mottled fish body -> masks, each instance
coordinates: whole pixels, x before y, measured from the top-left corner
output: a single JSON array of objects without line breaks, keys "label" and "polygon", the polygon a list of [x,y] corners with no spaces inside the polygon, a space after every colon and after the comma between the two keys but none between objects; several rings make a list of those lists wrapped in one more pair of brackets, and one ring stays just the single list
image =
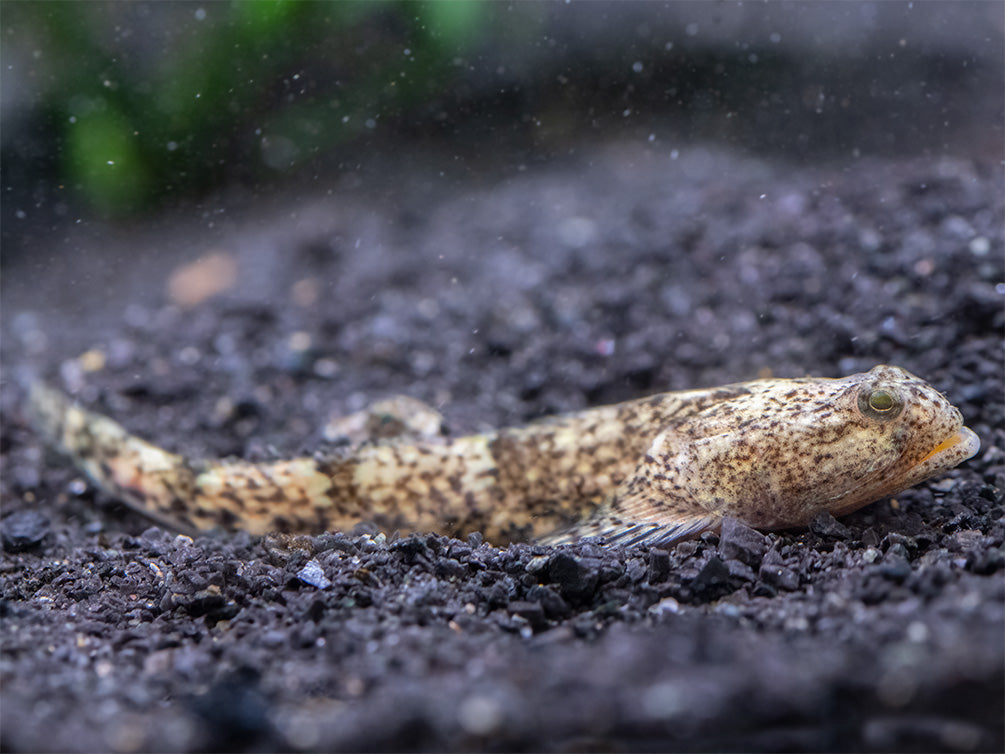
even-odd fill
[{"label": "mottled fish body", "polygon": [[665,543],[717,527],[727,515],[764,530],[804,526],[821,510],[840,516],[949,470],[978,452],[980,442],[946,398],[928,384],[898,367],[878,366],[868,372],[838,379],[763,379],[711,389],[671,392],[610,406],[589,409],[491,433],[454,438],[436,435],[435,412],[410,401],[384,403],[393,408],[351,416],[343,426],[360,426],[375,415],[404,426],[401,436],[347,446],[341,451],[261,464],[238,460],[191,461],[146,442],[108,418],[81,408],[63,394],[38,383],[31,388],[30,411],[41,436],[68,455],[101,489],[163,523],[186,532],[215,529],[301,533],[347,530],[361,522],[373,522],[385,531],[431,531],[459,537],[479,530],[492,543],[533,540],[557,544],[595,535],[613,543]]}]

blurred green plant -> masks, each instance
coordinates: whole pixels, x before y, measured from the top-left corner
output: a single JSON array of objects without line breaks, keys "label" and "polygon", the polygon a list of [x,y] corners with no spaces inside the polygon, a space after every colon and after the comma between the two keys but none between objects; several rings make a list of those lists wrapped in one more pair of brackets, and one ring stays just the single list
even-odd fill
[{"label": "blurred green plant", "polygon": [[245,0],[231,3],[5,3],[5,31],[15,30],[37,48],[34,59],[45,75],[36,75],[35,103],[55,127],[61,181],[103,214],[125,214],[179,192],[204,189],[225,178],[251,178],[266,170],[288,170],[361,133],[376,128],[381,118],[394,118],[442,95],[458,72],[455,62],[476,44],[490,25],[494,6],[473,0],[442,2],[303,2],[283,0]]}]

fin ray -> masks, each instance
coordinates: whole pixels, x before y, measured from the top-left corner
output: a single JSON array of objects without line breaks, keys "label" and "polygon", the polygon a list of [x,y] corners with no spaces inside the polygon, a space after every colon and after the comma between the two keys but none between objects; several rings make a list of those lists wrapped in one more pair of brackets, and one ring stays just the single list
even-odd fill
[{"label": "fin ray", "polygon": [[655,546],[669,544],[692,537],[719,525],[720,519],[711,515],[677,516],[653,519],[646,521],[630,520],[626,521],[606,513],[573,526],[539,538],[537,543],[549,545],[571,544],[586,538],[595,538],[603,540],[605,544],[627,547],[639,545]]}]

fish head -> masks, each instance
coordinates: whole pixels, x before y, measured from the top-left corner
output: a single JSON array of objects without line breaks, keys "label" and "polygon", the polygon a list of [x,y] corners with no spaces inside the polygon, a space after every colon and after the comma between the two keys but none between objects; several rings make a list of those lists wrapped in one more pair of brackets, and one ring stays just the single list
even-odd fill
[{"label": "fish head", "polygon": [[980,445],[977,435],[963,425],[961,413],[935,388],[901,368],[882,365],[864,373],[838,379],[764,380],[748,383],[749,391],[707,408],[659,436],[649,454],[664,468],[656,486],[665,485],[666,497],[686,498],[691,505],[717,517],[731,516],[765,529],[804,526],[822,510],[840,516],[949,470],[975,454]]},{"label": "fish head", "polygon": [[898,367],[881,365],[865,373],[848,378],[849,383],[836,402],[845,418],[846,435],[836,444],[836,450],[848,456],[851,469],[846,490],[838,490],[823,502],[829,512],[838,515],[852,511],[878,499],[894,494],[947,471],[975,455],[980,447],[979,437],[964,425],[962,414],[945,396],[925,381]]}]

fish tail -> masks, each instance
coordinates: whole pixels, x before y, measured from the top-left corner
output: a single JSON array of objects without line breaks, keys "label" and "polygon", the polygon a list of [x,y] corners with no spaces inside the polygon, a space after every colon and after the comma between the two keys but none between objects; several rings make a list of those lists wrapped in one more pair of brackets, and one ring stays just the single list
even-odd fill
[{"label": "fish tail", "polygon": [[194,528],[183,514],[194,496],[196,473],[182,456],[161,449],[130,433],[121,425],[102,415],[80,408],[68,395],[36,381],[29,389],[28,415],[39,436],[49,445],[71,457],[75,463],[101,490],[174,529],[185,531]]},{"label": "fish tail", "polygon": [[334,528],[344,528],[358,523],[363,517],[352,483],[353,461],[351,457],[334,456],[325,458],[305,457],[261,463],[233,460],[207,462],[193,479],[193,490],[186,513],[188,519],[199,529],[243,530],[256,535],[272,532],[297,533],[318,533]]},{"label": "fish tail", "polygon": [[256,535],[272,531],[295,532],[323,532],[332,524],[356,523],[362,518],[355,502],[352,474],[354,464],[351,456],[307,457],[261,463],[234,460],[191,462],[141,439],[110,418],[81,408],[65,394],[37,382],[30,388],[29,415],[38,433],[50,445],[69,456],[100,490],[126,503],[162,525],[187,534],[214,529],[243,530]]}]

